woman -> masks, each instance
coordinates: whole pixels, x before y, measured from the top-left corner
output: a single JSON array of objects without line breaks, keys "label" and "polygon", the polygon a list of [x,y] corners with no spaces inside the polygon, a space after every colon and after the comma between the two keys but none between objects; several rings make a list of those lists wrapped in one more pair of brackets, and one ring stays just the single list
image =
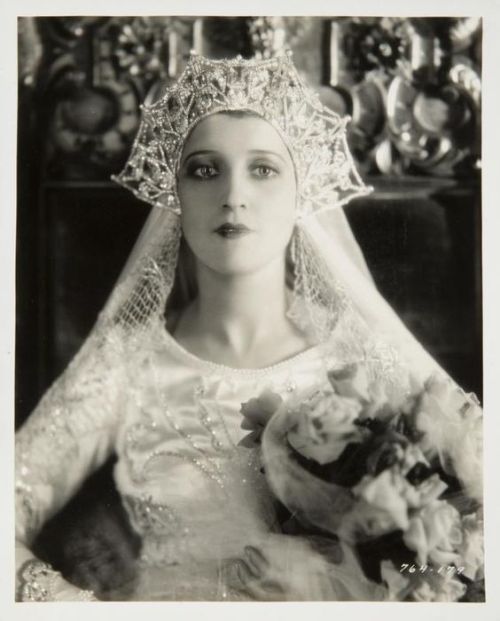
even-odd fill
[{"label": "woman", "polygon": [[194,55],[180,79],[161,100],[146,110],[129,162],[117,180],[154,207],[118,283],[91,336],[63,376],[52,387],[18,435],[16,453],[18,468],[17,556],[20,599],[93,599],[93,595],[73,587],[59,574],[33,558],[28,546],[44,521],[66,502],[84,478],[114,450],[118,456],[114,478],[133,527],[143,539],[133,599],[182,600],[381,599],[381,587],[366,579],[354,560],[329,544],[319,552],[313,540],[281,534],[274,499],[268,487],[256,449],[245,447],[240,405],[270,388],[284,399],[313,383],[320,374],[351,362],[362,363],[395,394],[408,390],[408,369],[414,377],[425,378],[436,366],[376,291],[341,210],[330,210],[368,191],[356,173],[345,142],[345,121],[325,108],[300,79],[288,55],[265,61],[243,60],[211,61]]}]

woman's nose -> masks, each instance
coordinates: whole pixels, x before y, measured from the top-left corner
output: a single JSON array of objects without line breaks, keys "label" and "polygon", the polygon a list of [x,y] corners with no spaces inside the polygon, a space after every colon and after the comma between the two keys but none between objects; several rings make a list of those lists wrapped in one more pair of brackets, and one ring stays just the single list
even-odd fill
[{"label": "woman's nose", "polygon": [[248,205],[248,194],[245,179],[241,173],[234,171],[235,172],[228,173],[221,203],[223,208],[236,210],[242,208],[246,208]]}]

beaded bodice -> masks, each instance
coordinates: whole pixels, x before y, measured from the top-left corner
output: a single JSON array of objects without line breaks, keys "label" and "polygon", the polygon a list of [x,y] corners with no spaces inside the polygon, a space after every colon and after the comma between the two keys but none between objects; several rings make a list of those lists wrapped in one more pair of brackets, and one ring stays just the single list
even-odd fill
[{"label": "beaded bodice", "polygon": [[155,344],[137,366],[131,367],[130,391],[125,406],[117,442],[119,460],[115,470],[115,478],[132,523],[143,539],[142,561],[148,564],[171,564],[190,560],[232,556],[253,538],[276,529],[275,507],[263,473],[257,449],[239,444],[249,431],[242,428],[241,403],[258,396],[266,387],[285,397],[312,382],[325,370],[326,358],[321,353],[322,347],[316,347],[274,366],[257,370],[234,369],[198,359],[185,350],[162,329]]}]

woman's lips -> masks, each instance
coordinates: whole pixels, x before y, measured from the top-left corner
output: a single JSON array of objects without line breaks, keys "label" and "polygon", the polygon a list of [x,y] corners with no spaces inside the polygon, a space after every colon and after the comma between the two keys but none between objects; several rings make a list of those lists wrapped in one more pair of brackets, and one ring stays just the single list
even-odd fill
[{"label": "woman's lips", "polygon": [[225,223],[214,230],[214,232],[221,236],[225,238],[235,238],[246,235],[252,232],[248,227],[242,224]]}]

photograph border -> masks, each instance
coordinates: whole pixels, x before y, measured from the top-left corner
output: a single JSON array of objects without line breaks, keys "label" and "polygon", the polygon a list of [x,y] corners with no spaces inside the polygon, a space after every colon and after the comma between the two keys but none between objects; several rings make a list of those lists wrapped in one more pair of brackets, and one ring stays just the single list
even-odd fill
[{"label": "photograph border", "polygon": [[[500,376],[500,333],[496,318],[499,314],[498,241],[500,226],[496,181],[499,177],[498,156],[496,152],[500,147],[500,91],[497,76],[500,57],[500,3],[493,0],[464,0],[450,1],[412,0],[404,6],[396,0],[387,0],[382,8],[380,3],[368,0],[331,2],[268,2],[256,1],[236,9],[228,2],[163,2],[159,0],[97,2],[92,0],[74,2],[22,0],[11,5],[2,4],[0,16],[3,53],[0,63],[0,77],[2,88],[1,120],[2,124],[1,169],[2,204],[0,208],[0,243],[2,295],[0,330],[0,393],[3,431],[0,435],[2,486],[7,499],[0,514],[0,620],[75,618],[135,620],[141,614],[149,619],[188,619],[203,615],[220,621],[237,616],[247,620],[268,611],[276,619],[301,618],[306,615],[335,615],[341,620],[384,619],[459,619],[497,620],[500,609],[499,575],[500,543],[498,528],[500,521],[500,491],[496,474],[500,466],[500,401],[496,385]],[[14,602],[14,496],[13,477],[15,310],[16,163],[17,71],[17,17],[31,15],[295,15],[434,16],[481,16],[483,20],[483,101],[482,120],[483,152],[482,208],[483,252],[483,339],[485,456],[484,460],[486,563],[486,603],[444,603],[340,602],[263,603],[109,602],[85,603],[56,602],[40,605]]]}]

